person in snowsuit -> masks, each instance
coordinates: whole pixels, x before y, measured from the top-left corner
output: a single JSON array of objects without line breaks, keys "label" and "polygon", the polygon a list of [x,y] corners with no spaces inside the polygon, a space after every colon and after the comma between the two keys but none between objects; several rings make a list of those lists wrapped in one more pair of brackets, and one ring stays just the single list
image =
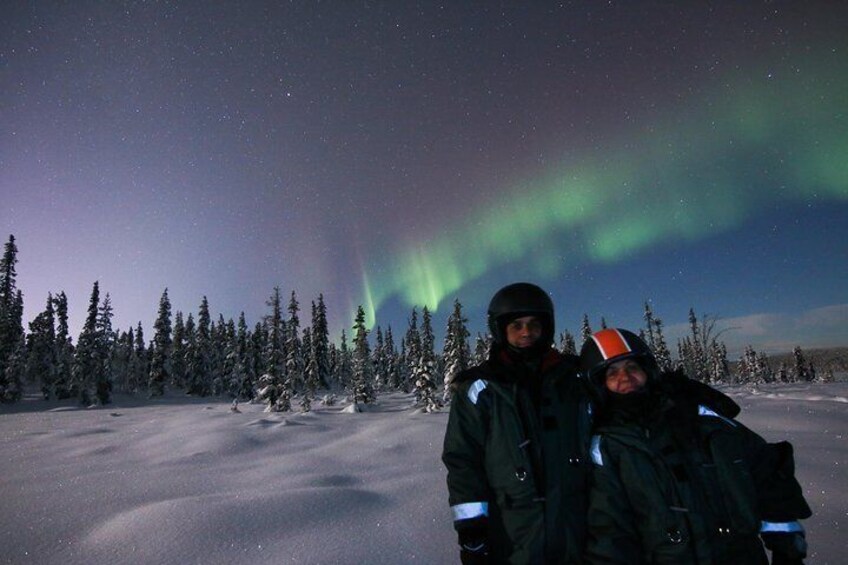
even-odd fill
[{"label": "person in snowsuit", "polygon": [[488,309],[488,326],[494,341],[487,361],[459,374],[455,380],[442,458],[447,470],[449,498],[460,546],[460,558],[463,563],[563,564],[580,562],[585,543],[588,479],[591,466],[587,456],[590,436],[589,395],[578,375],[578,358],[574,355],[563,355],[552,348],[554,332],[554,308],[545,290],[528,283],[517,283],[502,288],[493,296]]},{"label": "person in snowsuit", "polygon": [[793,447],[787,442],[771,444],[733,419],[739,407],[718,391],[686,378],[682,373],[660,373],[654,355],[642,339],[625,329],[606,329],[592,335],[581,349],[581,369],[596,397],[595,430],[591,446],[593,466],[588,522],[589,533],[586,558],[589,563],[663,564],[769,564],[763,544],[772,551],[772,564],[800,564],[806,555],[805,531],[797,520],[812,515],[794,475]]}]

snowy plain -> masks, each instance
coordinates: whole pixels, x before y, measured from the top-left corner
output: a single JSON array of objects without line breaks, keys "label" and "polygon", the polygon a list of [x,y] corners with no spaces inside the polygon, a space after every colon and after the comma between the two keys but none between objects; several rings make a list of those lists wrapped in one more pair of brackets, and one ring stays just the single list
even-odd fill
[{"label": "snowy plain", "polygon": [[[316,406],[312,413],[267,414],[260,405],[240,404],[236,414],[225,400],[172,395],[152,401],[117,395],[113,404],[86,410],[69,401],[44,402],[31,397],[0,411],[0,530],[0,562],[40,564],[263,564],[268,563],[349,564],[458,563],[458,554],[450,520],[440,450],[448,412],[426,414],[412,409],[410,396],[396,393],[380,396],[378,404],[366,412],[352,413],[342,404],[330,407]],[[742,405],[741,421],[771,441],[789,439],[795,445],[798,475],[815,515],[804,522],[811,551],[807,564],[844,564],[848,531],[848,382],[825,384],[783,385],[725,389]]]}]

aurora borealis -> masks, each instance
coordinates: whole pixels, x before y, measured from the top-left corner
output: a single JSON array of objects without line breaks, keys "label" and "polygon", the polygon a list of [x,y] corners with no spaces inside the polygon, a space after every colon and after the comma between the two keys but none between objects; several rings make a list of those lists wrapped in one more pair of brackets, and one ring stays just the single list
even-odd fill
[{"label": "aurora borealis", "polygon": [[684,322],[689,306],[728,319],[730,340],[775,349],[790,341],[808,345],[844,345],[848,335],[848,55],[848,7],[832,3],[715,5],[620,3],[510,4],[272,3],[217,7],[200,2],[79,4],[43,2],[3,7],[0,22],[0,183],[3,237],[14,232],[20,249],[18,272],[28,321],[42,308],[48,291],[66,290],[71,302],[71,323],[80,325],[92,281],[112,295],[118,327],[152,323],[159,294],[167,286],[176,310],[194,311],[205,294],[215,312],[259,320],[273,286],[296,290],[304,307],[323,291],[336,333],[349,325],[356,305],[365,304],[372,322],[402,328],[411,305],[435,307],[439,326],[454,296],[463,301],[475,332],[482,329],[482,309],[495,288],[516,280],[532,280],[549,289],[559,310],[558,325],[576,331],[582,312],[625,327],[638,325],[645,298],[671,327]]}]

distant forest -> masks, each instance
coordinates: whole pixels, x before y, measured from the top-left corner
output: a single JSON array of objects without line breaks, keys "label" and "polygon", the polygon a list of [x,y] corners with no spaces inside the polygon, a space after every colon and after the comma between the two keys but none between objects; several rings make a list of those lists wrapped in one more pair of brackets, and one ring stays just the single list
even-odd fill
[{"label": "distant forest", "polygon": [[[459,372],[488,358],[491,337],[478,334],[472,351],[461,303],[455,299],[441,352],[437,352],[429,309],[413,307],[404,333],[398,344],[391,327],[367,329],[363,307],[358,307],[350,337],[343,330],[337,345],[328,338],[327,315],[322,293],[309,304],[310,325],[301,324],[301,304],[293,290],[286,304],[279,288],[274,288],[266,304],[269,310],[262,320],[249,329],[242,312],[237,321],[211,318],[208,301],[203,296],[197,314],[172,311],[167,288],[163,291],[149,342],[140,323],[123,331],[112,327],[113,310],[109,293],[102,297],[98,282],[93,283],[85,322],[75,344],[69,334],[66,293],[47,294],[44,310],[23,328],[23,295],[16,285],[17,246],[11,234],[0,262],[0,401],[9,403],[21,400],[25,386],[38,387],[45,399],[77,398],[83,405],[108,404],[114,391],[157,398],[168,388],[199,396],[223,396],[238,401],[265,403],[267,411],[309,411],[313,403],[335,404],[340,395],[349,397],[356,408],[373,402],[380,391],[413,392],[416,405],[426,411],[434,411],[450,401],[450,383]],[[832,358],[820,371],[799,347],[776,362],[749,346],[739,360],[730,363],[714,318],[698,318],[692,308],[689,312],[690,334],[676,343],[676,356],[672,355],[663,333],[663,324],[646,301],[641,337],[651,346],[662,370],[682,369],[690,377],[710,384],[833,381],[833,369],[845,365],[845,356]],[[562,353],[579,353],[574,335],[567,331],[560,334],[556,346]],[[593,331],[586,314],[578,336],[581,344]]]}]

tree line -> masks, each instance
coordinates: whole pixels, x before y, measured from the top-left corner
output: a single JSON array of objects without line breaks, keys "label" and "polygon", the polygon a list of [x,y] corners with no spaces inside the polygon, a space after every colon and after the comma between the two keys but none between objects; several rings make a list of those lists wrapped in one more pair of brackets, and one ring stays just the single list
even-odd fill
[{"label": "tree line", "polygon": [[[113,309],[108,292],[102,298],[98,282],[93,283],[85,322],[75,344],[68,329],[68,300],[64,292],[48,294],[44,309],[28,325],[28,333],[23,326],[23,295],[16,285],[17,248],[14,236],[10,236],[0,262],[0,400],[11,403],[20,399],[25,385],[38,386],[45,400],[76,398],[85,405],[110,403],[113,392],[159,397],[169,388],[198,396],[226,396],[236,401],[263,402],[269,412],[310,411],[314,401],[332,405],[340,394],[349,396],[355,408],[374,402],[378,393],[390,391],[411,392],[417,407],[432,412],[450,401],[450,383],[459,372],[488,358],[491,336],[477,334],[473,352],[469,346],[470,336],[460,301],[455,299],[440,352],[436,350],[431,312],[425,307],[411,309],[405,331],[398,344],[391,327],[367,329],[363,307],[358,307],[350,336],[343,330],[337,345],[330,339],[323,294],[310,302],[309,324],[301,324],[301,305],[294,290],[285,304],[279,288],[274,288],[268,300],[266,316],[250,328],[242,311],[238,319],[212,319],[207,298],[202,297],[197,313],[172,312],[167,287],[160,297],[152,339],[146,340],[141,323],[120,332],[112,327]],[[689,314],[690,334],[677,342],[677,359],[673,359],[663,334],[663,324],[646,301],[641,337],[652,347],[662,370],[683,369],[690,377],[712,384],[812,381],[832,378],[831,372],[819,375],[797,346],[793,364],[772,370],[765,355],[748,346],[733,372],[725,346],[715,328],[716,319]],[[558,349],[565,353],[578,353],[574,336],[566,330],[559,337]],[[580,332],[581,343],[593,332],[586,314]],[[601,317],[601,328],[608,326]]]}]

